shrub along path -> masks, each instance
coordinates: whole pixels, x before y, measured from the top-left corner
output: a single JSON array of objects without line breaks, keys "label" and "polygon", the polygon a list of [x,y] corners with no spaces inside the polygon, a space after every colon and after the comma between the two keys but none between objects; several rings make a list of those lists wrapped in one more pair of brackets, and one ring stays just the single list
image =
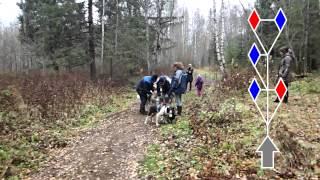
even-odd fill
[{"label": "shrub along path", "polygon": [[[290,85],[290,100],[288,105],[282,104],[272,123],[271,136],[281,152],[275,154],[275,170],[260,170],[260,155],[255,151],[265,137],[265,126],[254,104],[248,94],[247,89],[251,75],[246,73],[235,73],[222,86],[218,83],[206,84],[203,98],[196,97],[194,91],[184,96],[184,114],[174,125],[161,126],[159,132],[160,136],[157,142],[149,146],[147,153],[139,168],[140,176],[156,179],[320,179],[320,169],[319,112],[319,93],[319,77],[316,73],[313,77],[297,80]],[[266,95],[261,94],[258,99],[266,100]],[[205,78],[210,78],[210,72]],[[273,95],[272,100],[276,97]]]},{"label": "shrub along path", "polygon": [[151,126],[147,128],[144,124],[144,116],[138,114],[137,103],[131,108],[114,114],[108,117],[95,128],[92,129],[85,132],[76,139],[65,148],[52,153],[52,159],[47,162],[39,171],[38,173],[32,175],[29,179],[136,179],[137,177],[136,168],[138,164],[137,162],[143,157],[145,147],[153,141],[155,136]]}]

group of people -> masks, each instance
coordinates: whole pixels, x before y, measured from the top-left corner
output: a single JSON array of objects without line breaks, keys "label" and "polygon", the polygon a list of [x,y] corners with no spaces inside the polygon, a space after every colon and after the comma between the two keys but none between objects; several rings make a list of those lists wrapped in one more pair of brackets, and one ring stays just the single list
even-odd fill
[{"label": "group of people", "polygon": [[[185,71],[184,66],[181,62],[177,62],[172,65],[174,69],[173,77],[170,77],[165,75],[159,76],[155,74],[151,76],[146,76],[141,79],[138,84],[136,90],[139,96],[141,101],[140,106],[140,113],[146,115],[147,113],[145,107],[149,97],[155,92],[158,96],[163,96],[169,98],[175,97],[177,111],[177,115],[181,115],[183,103],[182,102],[182,95],[186,93],[187,89],[192,90],[193,77],[194,69],[190,63]],[[282,60],[279,66],[277,82],[281,77],[288,88],[289,87],[290,77],[290,65],[293,60],[293,54],[290,48],[285,47],[280,49],[280,55],[282,56]],[[199,96],[203,95],[202,94],[204,81],[200,74],[198,76],[195,83],[197,94]],[[284,103],[288,103],[289,93],[288,90],[283,100]],[[279,98],[274,101],[279,103]]]},{"label": "group of people", "polygon": [[[140,113],[146,115],[147,113],[145,107],[149,97],[151,97],[154,92],[159,96],[170,98],[174,97],[176,105],[177,111],[177,115],[181,115],[183,103],[182,102],[182,95],[186,93],[187,90],[192,91],[193,76],[194,70],[190,63],[185,71],[183,63],[177,62],[172,65],[174,72],[172,77],[164,75],[159,76],[155,74],[151,76],[146,76],[141,79],[138,84],[136,90],[140,98],[141,103],[140,104]],[[198,96],[202,96],[201,95],[203,84],[203,78],[199,75],[195,84],[197,88]]]}]

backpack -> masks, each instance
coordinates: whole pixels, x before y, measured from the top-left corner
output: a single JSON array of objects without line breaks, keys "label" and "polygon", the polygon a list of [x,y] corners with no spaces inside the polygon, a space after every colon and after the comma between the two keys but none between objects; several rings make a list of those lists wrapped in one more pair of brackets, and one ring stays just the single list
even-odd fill
[{"label": "backpack", "polygon": [[183,71],[181,75],[179,80],[179,84],[178,86],[179,92],[183,93],[182,94],[186,93],[187,89],[188,81],[188,75],[187,73]]}]

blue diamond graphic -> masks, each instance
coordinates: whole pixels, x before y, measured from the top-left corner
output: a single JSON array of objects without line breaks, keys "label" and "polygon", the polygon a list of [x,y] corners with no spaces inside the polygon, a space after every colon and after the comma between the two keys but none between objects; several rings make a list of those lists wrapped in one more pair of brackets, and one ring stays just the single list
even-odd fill
[{"label": "blue diamond graphic", "polygon": [[249,57],[254,66],[256,65],[260,58],[260,52],[256,45],[257,44],[253,44],[253,45],[249,53]]},{"label": "blue diamond graphic", "polygon": [[281,8],[278,12],[278,13],[275,20],[276,20],[276,23],[280,31],[281,31],[286,23],[287,20],[284,13],[282,9]]},{"label": "blue diamond graphic", "polygon": [[257,82],[255,78],[254,80],[249,88],[249,92],[251,95],[254,101],[256,101],[257,98],[260,93],[261,90],[258,83]]}]

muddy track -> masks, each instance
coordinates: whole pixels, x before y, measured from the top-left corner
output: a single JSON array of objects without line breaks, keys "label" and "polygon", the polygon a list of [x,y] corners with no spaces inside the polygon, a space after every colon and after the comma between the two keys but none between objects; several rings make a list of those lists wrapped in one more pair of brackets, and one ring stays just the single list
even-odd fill
[{"label": "muddy track", "polygon": [[99,125],[95,128],[89,130],[80,135],[80,137],[73,141],[69,146],[54,153],[51,158],[37,173],[32,175],[29,179],[99,179],[103,180],[120,179],[138,179],[137,171],[138,161],[142,160],[146,147],[155,140],[156,131],[154,127],[144,125],[143,122],[145,117],[138,114],[137,104],[132,108],[113,115],[108,117]]}]

